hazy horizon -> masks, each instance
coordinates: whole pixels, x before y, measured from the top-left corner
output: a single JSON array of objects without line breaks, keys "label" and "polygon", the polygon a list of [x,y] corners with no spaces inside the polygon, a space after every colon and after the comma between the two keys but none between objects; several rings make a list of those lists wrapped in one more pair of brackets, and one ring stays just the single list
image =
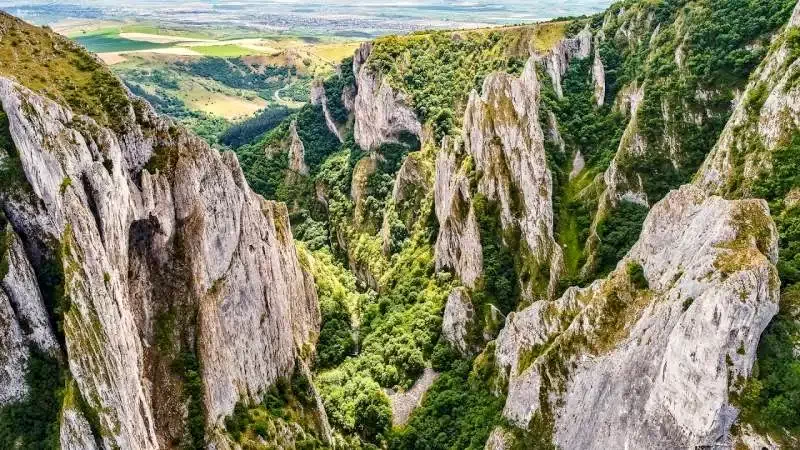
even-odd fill
[{"label": "hazy horizon", "polygon": [[37,24],[50,25],[70,20],[129,20],[162,23],[166,25],[193,27],[242,28],[268,32],[300,31],[347,35],[372,35],[411,31],[424,28],[459,28],[541,21],[563,16],[573,16],[600,12],[610,4],[612,0],[543,0],[531,2],[519,1],[471,1],[449,2],[434,0],[407,0],[396,2],[381,0],[365,0],[357,2],[338,0],[309,3],[298,0],[225,0],[193,2],[142,0],[129,2],[124,5],[108,0],[91,0],[60,2],[37,0],[0,1],[0,9]]}]

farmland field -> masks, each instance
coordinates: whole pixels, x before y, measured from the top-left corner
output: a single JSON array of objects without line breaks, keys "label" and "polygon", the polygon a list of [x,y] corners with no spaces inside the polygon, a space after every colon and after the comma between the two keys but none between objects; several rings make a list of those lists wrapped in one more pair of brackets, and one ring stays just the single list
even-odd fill
[{"label": "farmland field", "polygon": [[159,43],[128,39],[120,36],[118,33],[110,32],[104,33],[94,33],[77,36],[73,39],[90,51],[96,53],[137,51],[164,48],[172,45]]}]

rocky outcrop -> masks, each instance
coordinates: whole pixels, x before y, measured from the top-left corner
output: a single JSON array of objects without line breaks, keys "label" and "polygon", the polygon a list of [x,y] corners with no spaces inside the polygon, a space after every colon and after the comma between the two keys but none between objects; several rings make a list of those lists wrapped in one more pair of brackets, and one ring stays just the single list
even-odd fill
[{"label": "rocky outcrop", "polygon": [[566,38],[561,40],[546,54],[539,57],[544,61],[544,66],[553,83],[553,87],[559,99],[563,98],[562,79],[568,69],[570,60],[577,58],[581,59],[586,58],[591,54],[592,40],[592,34],[587,25],[575,38]]},{"label": "rocky outcrop", "polygon": [[61,414],[61,421],[59,433],[60,444],[62,450],[95,450],[100,448],[97,443],[92,434],[91,428],[87,420],[77,409],[71,408],[65,408]]},{"label": "rocky outcrop", "polygon": [[726,442],[737,413],[729,401],[729,394],[750,374],[760,334],[778,309],[777,233],[764,200],[729,200],[708,196],[691,184],[669,194],[651,209],[638,242],[608,277],[583,288],[570,288],[557,302],[537,302],[510,317],[497,340],[495,356],[502,373],[510,379],[504,415],[523,429],[533,420],[553,420],[555,443],[561,448],[624,448],[635,442],[638,448],[685,448]]},{"label": "rocky outcrop", "polygon": [[474,306],[469,290],[463,287],[457,287],[450,292],[445,306],[442,323],[442,338],[463,356],[473,356],[481,351],[486,343],[492,341],[497,335],[504,323],[505,317],[501,311],[493,305],[487,304]]},{"label": "rocky outcrop", "polygon": [[385,208],[381,233],[383,240],[384,253],[389,254],[391,250],[392,228],[396,221],[402,224],[407,232],[413,229],[414,225],[420,218],[420,212],[423,207],[423,203],[429,196],[433,183],[433,165],[430,157],[423,152],[411,152],[404,160],[395,177],[391,199]]},{"label": "rocky outcrop", "polygon": [[440,375],[431,368],[426,367],[421,375],[410,389],[404,392],[388,392],[388,395],[392,409],[392,424],[399,427],[405,425],[416,407],[422,404],[425,394]]},{"label": "rocky outcrop", "polygon": [[600,56],[599,45],[595,44],[595,50],[594,59],[592,67],[592,81],[595,85],[594,94],[595,101],[598,107],[603,106],[605,102],[606,89],[605,78],[605,70],[603,62]]},{"label": "rocky outcrop", "polygon": [[437,271],[453,270],[464,285],[473,289],[483,270],[483,259],[479,228],[472,202],[472,194],[468,177],[473,169],[471,165],[472,159],[463,155],[463,148],[460,142],[451,143],[450,139],[445,139],[437,156],[434,186],[434,200],[439,229],[435,246],[435,265]]},{"label": "rocky outcrop", "polygon": [[571,180],[578,176],[585,167],[585,161],[581,152],[578,150],[573,157],[572,166],[570,171],[569,178]]},{"label": "rocky outcrop", "polygon": [[324,85],[322,79],[315,79],[312,83],[310,95],[310,100],[313,105],[320,105],[322,109],[326,124],[330,132],[336,136],[340,142],[344,142],[341,131],[340,131],[338,126],[333,119],[328,108],[328,101]]},{"label": "rocky outcrop", "polygon": [[500,427],[496,427],[490,434],[485,445],[484,450],[508,450],[513,448],[514,438],[509,432]]},{"label": "rocky outcrop", "polygon": [[290,171],[296,174],[307,175],[309,170],[305,160],[305,148],[303,143],[297,132],[297,124],[296,120],[293,120],[290,125],[289,129],[291,142],[290,143],[288,154],[289,166]]},{"label": "rocky outcrop", "polygon": [[469,338],[470,330],[474,327],[475,311],[469,293],[464,287],[455,288],[449,295],[444,310],[442,325],[442,337],[462,354],[470,354],[474,350]]},{"label": "rocky outcrop", "polygon": [[553,111],[547,111],[549,133],[548,139],[563,153],[564,151],[565,153],[566,145],[560,132],[557,119]]},{"label": "rocky outcrop", "polygon": [[[266,201],[251,192],[233,153],[220,154],[173,123],[156,117],[147,104],[135,98],[122,112],[123,122],[112,131],[5,78],[0,78],[0,103],[9,120],[9,128],[29,190],[30,196],[2,196],[2,207],[12,228],[20,232],[30,268],[51,260],[63,273],[63,294],[69,298],[68,308],[59,311],[70,375],[103,429],[102,444],[109,448],[154,449],[181,435],[180,416],[163,408],[183,408],[181,382],[168,368],[176,351],[195,353],[202,369],[202,384],[208,428],[219,425],[241,397],[257,399],[278,377],[292,375],[300,350],[316,340],[320,319],[313,281],[297,260],[285,205]],[[24,301],[41,324],[45,322],[35,289],[28,287],[27,297],[5,296]],[[65,448],[74,448],[75,431],[86,428],[76,417],[61,429]],[[33,332],[30,339],[48,344],[53,336]],[[24,262],[13,265],[17,274],[24,273]],[[167,349],[157,336],[167,336]]]},{"label": "rocky outcrop", "polygon": [[[531,57],[518,80],[505,73],[492,73],[485,79],[481,96],[473,91],[470,95],[464,118],[464,153],[470,157],[475,170],[481,175],[477,183],[477,192],[490,201],[499,202],[501,222],[504,230],[518,230],[520,234],[520,253],[525,265],[523,292],[528,297],[548,296],[554,292],[562,269],[562,253],[553,236],[552,176],[548,168],[539,111],[540,89],[535,59]],[[542,273],[549,274],[542,279]]]},{"label": "rocky outcrop", "polygon": [[0,330],[3,337],[0,342],[0,406],[22,399],[27,393],[25,379],[27,364],[31,349],[35,349],[45,354],[56,355],[60,349],[49,323],[48,317],[35,274],[26,256],[21,241],[10,225],[6,223],[5,230],[0,231]]},{"label": "rocky outcrop", "polygon": [[355,97],[353,109],[355,118],[354,127],[354,138],[357,144],[364,150],[375,150],[385,143],[398,141],[404,133],[414,134],[421,140],[422,127],[404,94],[395,90],[389,83],[385,76],[377,72],[366,63],[372,48],[372,43],[363,43],[354,56],[353,66],[356,79],[357,93]]}]

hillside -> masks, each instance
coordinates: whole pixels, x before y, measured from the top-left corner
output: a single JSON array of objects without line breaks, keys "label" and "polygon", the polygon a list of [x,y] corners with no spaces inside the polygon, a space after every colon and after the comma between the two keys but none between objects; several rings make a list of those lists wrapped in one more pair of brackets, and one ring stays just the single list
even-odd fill
[{"label": "hillside", "polygon": [[6,15],[0,16],[0,174],[0,226],[0,448],[125,449],[185,448],[238,449],[368,448],[419,449],[797,448],[800,444],[800,348],[798,203],[800,147],[800,7],[795,0],[624,0],[595,16],[492,29],[419,32],[365,42],[328,77],[313,80],[309,105],[273,118],[278,126],[229,152],[219,153],[131,93],[101,64],[70,42]]}]

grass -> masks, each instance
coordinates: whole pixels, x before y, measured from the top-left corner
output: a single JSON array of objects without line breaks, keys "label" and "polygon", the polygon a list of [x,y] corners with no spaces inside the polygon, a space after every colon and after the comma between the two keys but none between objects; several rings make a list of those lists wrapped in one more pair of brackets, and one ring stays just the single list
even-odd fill
[{"label": "grass", "polygon": [[122,37],[116,32],[104,32],[100,33],[89,33],[74,38],[74,40],[83,46],[87,51],[97,53],[136,51],[170,47],[170,44],[163,44],[129,39]]},{"label": "grass", "polygon": [[356,42],[341,42],[343,43],[338,43],[314,45],[309,48],[309,53],[310,53],[329,62],[338,62],[354,54],[360,43]]},{"label": "grass", "polygon": [[251,99],[233,95],[230,93],[222,92],[208,88],[202,83],[191,80],[187,82],[181,83],[182,89],[174,93],[191,109],[200,111],[220,117],[231,120],[248,116],[262,109],[267,106],[267,102],[254,94]]},{"label": "grass", "polygon": [[555,44],[565,36],[565,30],[567,22],[550,22],[538,25],[534,33],[533,46],[534,50],[541,52],[546,52],[553,48]]},{"label": "grass", "polygon": [[69,106],[76,112],[89,115],[102,124],[116,128],[121,127],[129,105],[129,100],[119,80],[105,67],[73,42],[46,29],[28,24],[5,13],[0,13],[0,59],[3,63],[0,67],[0,75],[15,79],[21,84],[37,92]]},{"label": "grass", "polygon": [[230,44],[224,44],[222,45],[204,45],[192,46],[191,48],[204,56],[219,57],[229,58],[262,54],[258,51],[253,49],[246,48],[242,46]]}]

